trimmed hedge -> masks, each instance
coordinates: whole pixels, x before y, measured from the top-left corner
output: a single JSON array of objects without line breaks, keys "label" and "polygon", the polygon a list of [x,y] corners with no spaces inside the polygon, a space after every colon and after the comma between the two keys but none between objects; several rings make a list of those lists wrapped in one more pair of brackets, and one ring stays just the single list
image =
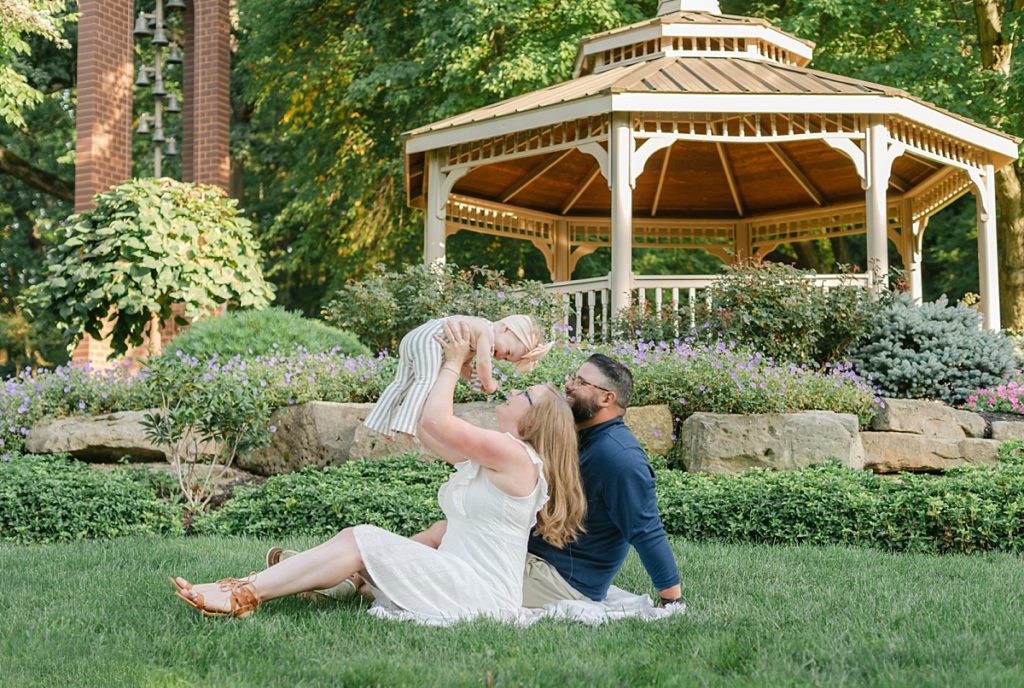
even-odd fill
[{"label": "trimmed hedge", "polygon": [[[902,474],[897,481],[833,464],[783,472],[754,469],[733,477],[688,473],[663,468],[660,459],[655,463],[659,504],[667,532],[690,539],[783,544],[846,544],[898,551],[938,553],[996,551],[1024,552],[1024,465],[1020,459],[1023,443],[1006,443],[1001,451],[1004,463],[997,467],[967,467],[947,472],[944,476]],[[220,511],[201,517],[193,525],[199,533],[261,536],[310,535],[326,537],[349,525],[372,523],[408,536],[443,518],[436,504],[436,492],[451,470],[445,463],[420,463],[413,454],[379,461],[355,461],[338,468],[310,469],[269,479],[266,484],[228,502]]]},{"label": "trimmed hedge", "polygon": [[87,539],[103,539],[129,535],[156,533],[181,533],[181,511],[179,507],[158,497],[153,487],[138,478],[136,474],[120,469],[105,473],[80,462],[58,455],[19,455],[0,463],[0,541],[23,543],[64,542]]},{"label": "trimmed hedge", "polygon": [[413,453],[378,461],[366,460],[349,462],[339,467],[317,468],[309,467],[294,473],[271,477],[261,486],[243,490],[216,512],[199,516],[191,523],[194,531],[201,534],[242,535],[265,537],[293,535],[331,536],[345,527],[367,523],[407,536],[417,533],[444,517],[437,504],[437,490],[451,472],[449,464],[442,462],[422,462]]}]

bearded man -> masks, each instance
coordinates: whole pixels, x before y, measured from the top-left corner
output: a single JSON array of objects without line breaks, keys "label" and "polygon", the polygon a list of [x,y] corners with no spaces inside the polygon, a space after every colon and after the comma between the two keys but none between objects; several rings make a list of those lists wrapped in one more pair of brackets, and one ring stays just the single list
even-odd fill
[{"label": "bearded man", "polygon": [[637,439],[622,420],[633,393],[633,376],[626,366],[603,354],[593,354],[566,383],[566,394],[577,425],[581,473],[588,509],[583,531],[575,541],[558,549],[535,534],[531,537],[524,581],[524,607],[537,607],[560,600],[604,600],[613,579],[620,569],[631,546],[635,548],[664,606],[681,603],[680,577],[656,503],[654,473]]}]

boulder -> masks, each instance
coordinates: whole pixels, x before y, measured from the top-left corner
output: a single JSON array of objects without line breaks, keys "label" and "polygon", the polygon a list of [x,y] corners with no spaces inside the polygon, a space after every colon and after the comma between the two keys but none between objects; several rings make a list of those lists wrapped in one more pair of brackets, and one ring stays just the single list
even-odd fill
[{"label": "boulder", "polygon": [[[394,441],[389,441],[379,434],[370,430],[360,422],[356,428],[350,451],[350,458],[375,458],[407,452],[421,452],[425,458],[435,459],[440,458],[425,450],[417,439],[403,439],[397,436]],[[497,420],[494,413],[495,404],[487,402],[471,402],[454,405],[455,415],[474,425],[492,430],[497,430]],[[366,415],[372,407],[372,404],[366,404]]]},{"label": "boulder", "polygon": [[645,444],[649,455],[666,455],[674,445],[674,421],[673,416],[667,405],[650,405],[652,406],[630,407],[627,411],[623,420],[636,436]]},{"label": "boulder", "polygon": [[879,473],[936,471],[969,464],[994,465],[997,461],[997,449],[1000,442],[996,440],[972,438],[959,440],[930,437],[897,432],[861,432],[865,456],[865,467]]},{"label": "boulder", "polygon": [[991,425],[991,435],[992,439],[1002,441],[1024,439],[1024,417],[1020,420],[992,420]]},{"label": "boulder", "polygon": [[165,461],[167,457],[162,449],[148,440],[141,422],[147,411],[131,411],[114,413],[98,416],[79,416],[56,419],[33,427],[26,438],[26,450],[32,453],[67,453],[81,460],[93,462],[118,461],[125,457],[132,461],[146,462]]},{"label": "boulder", "polygon": [[852,468],[862,468],[864,457],[856,415],[818,411],[800,413],[740,415],[730,414],[696,413],[687,418],[681,429],[682,461],[687,470],[732,475],[753,467],[760,467],[784,470],[800,468],[835,459]]},{"label": "boulder", "polygon": [[870,429],[880,432],[908,433],[951,440],[962,440],[968,437],[981,438],[985,436],[986,422],[980,415],[967,411],[954,409],[939,402],[919,400],[885,398],[884,402],[885,406],[872,421]]}]

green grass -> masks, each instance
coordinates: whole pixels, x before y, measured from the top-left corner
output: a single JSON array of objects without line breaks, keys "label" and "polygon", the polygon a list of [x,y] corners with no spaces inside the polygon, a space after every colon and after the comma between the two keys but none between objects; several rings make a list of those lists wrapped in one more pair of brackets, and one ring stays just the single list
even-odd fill
[{"label": "green grass", "polygon": [[[166,577],[177,573],[198,581],[245,573],[260,566],[267,543],[243,538],[138,538],[41,546],[0,545],[0,671],[4,686],[485,686],[489,674],[495,686],[890,685],[925,686],[1022,685],[1024,646],[1024,567],[1019,556],[1000,554],[973,556],[892,555],[870,550],[833,547],[779,547],[674,543],[684,580],[689,613],[655,623],[627,620],[600,627],[545,620],[528,629],[481,621],[445,630],[374,619],[359,602],[316,605],[292,599],[269,603],[247,620],[203,619],[174,598]],[[649,583],[634,556],[616,582],[625,588],[646,591]]]}]

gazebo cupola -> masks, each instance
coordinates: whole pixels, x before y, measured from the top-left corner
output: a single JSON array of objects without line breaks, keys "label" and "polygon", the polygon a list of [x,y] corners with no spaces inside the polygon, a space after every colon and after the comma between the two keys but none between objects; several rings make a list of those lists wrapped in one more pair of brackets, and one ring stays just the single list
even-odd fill
[{"label": "gazebo cupola", "polygon": [[969,190],[978,196],[979,288],[986,327],[999,328],[995,233],[995,171],[1017,158],[1017,139],[928,104],[899,89],[809,69],[813,44],[778,30],[763,20],[722,14],[716,0],[672,0],[661,2],[657,17],[582,39],[571,80],[406,132],[406,185],[409,204],[424,209],[424,260],[443,259],[446,236],[464,230],[529,240],[542,252],[554,282],[568,281],[579,258],[600,247],[611,247],[611,271],[600,288],[607,295],[600,307],[616,312],[644,293],[648,278],[632,274],[633,248],[701,249],[729,262],[782,244],[866,234],[869,285],[888,273],[888,241],[899,251],[914,297],[921,298],[921,241],[929,217]]}]

